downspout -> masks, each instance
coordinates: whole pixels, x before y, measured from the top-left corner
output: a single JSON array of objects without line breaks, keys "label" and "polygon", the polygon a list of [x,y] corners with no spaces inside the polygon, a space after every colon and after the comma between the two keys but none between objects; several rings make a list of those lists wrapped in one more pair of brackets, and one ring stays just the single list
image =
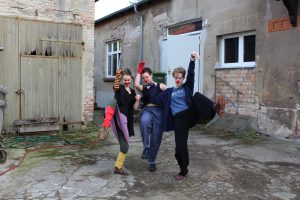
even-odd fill
[{"label": "downspout", "polygon": [[139,16],[140,16],[140,25],[141,29],[140,38],[140,61],[144,60],[143,59],[143,41],[144,43],[143,34],[143,17],[141,13],[137,11],[137,7],[136,4],[133,4],[134,8],[134,12]]}]

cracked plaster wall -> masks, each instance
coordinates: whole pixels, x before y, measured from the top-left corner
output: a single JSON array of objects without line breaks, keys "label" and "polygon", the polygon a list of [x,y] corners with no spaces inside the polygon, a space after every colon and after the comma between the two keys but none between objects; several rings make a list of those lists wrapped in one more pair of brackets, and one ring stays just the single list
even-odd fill
[{"label": "cracked plaster wall", "polygon": [[[102,107],[106,106],[113,97],[113,93],[111,89],[112,82],[106,82],[102,80],[105,78],[105,62],[106,42],[117,40],[121,41],[122,54],[121,59],[121,66],[124,68],[129,67],[135,77],[136,66],[140,59],[140,34],[141,32],[140,17],[133,12],[124,14],[121,18],[102,23],[95,26],[95,39],[97,37],[95,51],[95,74],[96,96],[97,106]],[[150,66],[153,71],[160,71],[160,48],[158,40],[164,32],[164,28],[168,23],[168,19],[167,12],[163,9],[155,9],[143,9],[138,12],[143,12],[144,20],[144,41],[143,58],[147,61],[146,66]]]},{"label": "cracked plaster wall", "polygon": [[[145,18],[144,37],[145,41],[144,46],[144,56],[148,63],[146,64],[155,69],[159,69],[160,61],[160,50],[159,41],[165,34],[165,27],[193,19],[199,19],[208,20],[209,26],[205,27],[207,32],[207,38],[205,43],[204,58],[204,94],[212,99],[216,91],[216,88],[214,75],[218,75],[215,70],[215,66],[218,61],[218,36],[228,34],[255,30],[256,34],[256,66],[251,72],[250,82],[251,88],[247,87],[245,88],[249,97],[243,96],[242,102],[230,102],[230,105],[226,108],[228,112],[257,117],[259,130],[264,133],[281,137],[292,136],[300,137],[299,124],[299,120],[300,86],[299,82],[300,76],[300,48],[295,44],[300,44],[299,29],[294,29],[285,31],[268,33],[268,20],[276,18],[288,17],[288,13],[282,1],[265,0],[259,0],[244,2],[236,0],[232,0],[224,2],[207,0],[203,1],[195,0],[189,0],[185,1],[177,0],[174,0],[151,4],[147,7],[139,8]],[[96,26],[97,48],[100,57],[95,59],[97,65],[96,82],[98,92],[108,94],[111,89],[111,83],[101,81],[105,65],[99,61],[105,59],[105,52],[103,49],[104,44],[100,41],[111,39],[111,31],[110,27],[120,27],[115,30],[121,35],[124,40],[123,61],[123,66],[128,66],[134,70],[139,58],[139,17],[132,12],[120,16],[109,20]],[[134,37],[128,37],[125,33],[121,34],[126,29],[119,28],[123,26],[125,21],[126,27]],[[227,69],[220,73],[227,75],[234,70]],[[102,107],[106,103],[98,102]],[[300,5],[297,12],[300,13]]]},{"label": "cracked plaster wall", "polygon": [[[288,12],[282,1],[275,1],[267,0],[262,5],[264,11],[262,18],[264,20],[262,24],[264,26],[260,26],[256,29],[258,40],[257,39],[256,61],[257,65],[256,76],[256,86],[255,90],[259,107],[257,113],[258,119],[259,131],[271,135],[288,138],[293,137],[300,137],[300,133],[299,124],[300,120],[299,116],[300,94],[299,84],[300,74],[300,49],[298,44],[300,44],[299,29],[293,29],[282,31],[272,32],[268,32],[267,28],[269,20],[288,17]],[[298,7],[298,13],[300,13],[300,7]]]}]

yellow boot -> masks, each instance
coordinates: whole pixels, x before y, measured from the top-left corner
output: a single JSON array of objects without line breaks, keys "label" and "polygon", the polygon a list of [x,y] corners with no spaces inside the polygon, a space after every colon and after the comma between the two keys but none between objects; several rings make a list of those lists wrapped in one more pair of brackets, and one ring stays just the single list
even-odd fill
[{"label": "yellow boot", "polygon": [[115,167],[114,172],[115,174],[126,175],[128,174],[123,170],[123,168],[124,162],[127,155],[128,154],[125,154],[121,152],[119,152],[117,159],[115,163]]}]

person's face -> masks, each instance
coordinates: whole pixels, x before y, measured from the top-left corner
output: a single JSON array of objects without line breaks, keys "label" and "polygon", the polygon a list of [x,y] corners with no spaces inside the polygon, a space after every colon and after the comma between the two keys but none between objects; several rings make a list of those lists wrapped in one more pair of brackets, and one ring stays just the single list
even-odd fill
[{"label": "person's face", "polygon": [[152,83],[153,82],[152,75],[151,75],[147,72],[146,72],[142,74],[142,78],[143,82],[147,84],[148,83]]},{"label": "person's face", "polygon": [[132,77],[128,75],[123,75],[123,82],[125,87],[129,87],[131,83],[132,79]]},{"label": "person's face", "polygon": [[183,83],[184,78],[183,77],[182,73],[175,73],[174,76],[174,80],[177,87],[181,87]]}]

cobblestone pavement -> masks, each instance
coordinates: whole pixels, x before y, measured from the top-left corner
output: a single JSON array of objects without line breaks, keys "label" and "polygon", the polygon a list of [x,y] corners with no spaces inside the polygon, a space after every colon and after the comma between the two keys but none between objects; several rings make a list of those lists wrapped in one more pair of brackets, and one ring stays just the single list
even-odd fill
[{"label": "cobblestone pavement", "polygon": [[[300,199],[300,143],[296,141],[287,141],[270,138],[266,138],[252,142],[246,142],[242,139],[234,137],[220,138],[210,130],[190,130],[189,141],[190,164],[188,177],[182,181],[176,181],[174,177],[178,172],[178,167],[174,157],[174,136],[172,132],[163,134],[163,139],[157,161],[157,171],[152,173],[147,170],[147,162],[141,159],[142,145],[139,135],[138,127],[136,127],[136,136],[132,140],[125,166],[129,176],[114,175],[113,170],[114,161],[117,155],[119,147],[111,133],[108,140],[93,146],[85,147],[74,146],[63,148],[49,148],[29,153],[22,164],[12,171],[0,176],[0,199],[115,199],[147,199],[151,200],[184,199],[236,199],[257,200],[261,199],[276,200],[293,200]],[[6,169],[24,154],[24,149],[8,149],[9,158],[5,164],[0,165],[0,172]]]}]

